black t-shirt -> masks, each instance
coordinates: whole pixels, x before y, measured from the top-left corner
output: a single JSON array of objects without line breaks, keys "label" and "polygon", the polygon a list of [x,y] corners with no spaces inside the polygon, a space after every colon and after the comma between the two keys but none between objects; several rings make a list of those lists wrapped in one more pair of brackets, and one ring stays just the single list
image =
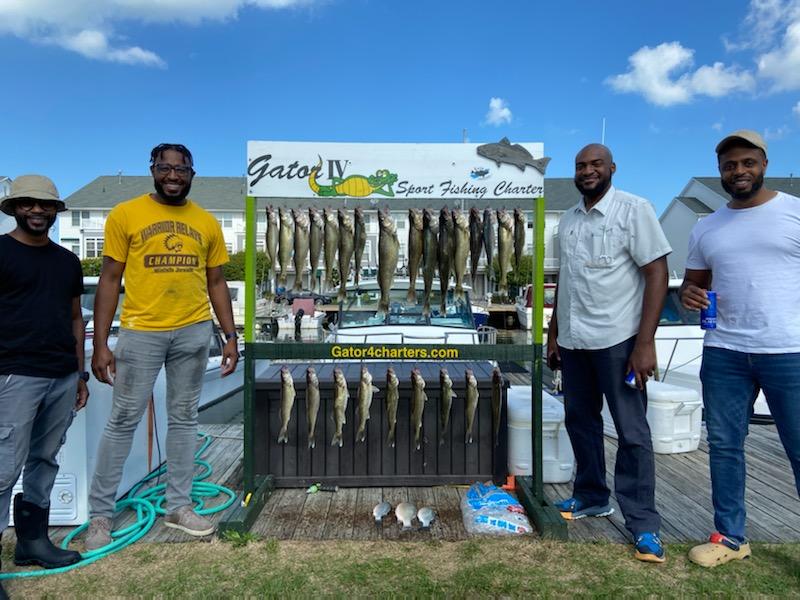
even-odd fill
[{"label": "black t-shirt", "polygon": [[72,301],[84,292],[81,264],[74,254],[51,241],[46,246],[28,246],[7,235],[0,235],[0,375],[14,374],[37,377],[62,377],[77,371],[76,340],[72,331]]}]

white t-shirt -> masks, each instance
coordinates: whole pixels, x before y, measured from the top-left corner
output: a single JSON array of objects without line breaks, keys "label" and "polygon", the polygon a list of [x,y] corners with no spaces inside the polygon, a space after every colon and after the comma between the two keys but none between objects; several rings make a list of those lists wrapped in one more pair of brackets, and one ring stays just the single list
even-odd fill
[{"label": "white t-shirt", "polygon": [[740,209],[721,208],[697,223],[691,232],[686,268],[697,270],[710,270],[712,275],[711,289],[717,291],[717,329],[706,331],[704,345],[751,353],[787,353],[800,352],[800,198],[779,192],[773,199],[756,207]]},{"label": "white t-shirt", "polygon": [[587,213],[583,201],[565,212],[559,224],[560,265],[557,302],[558,344],[567,349],[601,349],[613,346],[637,334],[640,326],[644,286],[644,279],[639,268],[671,252],[671,248],[661,228],[652,205],[644,199],[612,187]]}]

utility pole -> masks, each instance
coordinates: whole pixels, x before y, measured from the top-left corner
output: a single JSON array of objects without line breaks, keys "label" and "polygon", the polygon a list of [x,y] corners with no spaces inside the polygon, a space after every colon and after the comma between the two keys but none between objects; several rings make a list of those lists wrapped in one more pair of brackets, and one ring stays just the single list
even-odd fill
[{"label": "utility pole", "polygon": [[601,143],[601,144],[605,145],[606,120],[603,116],[602,121]]}]

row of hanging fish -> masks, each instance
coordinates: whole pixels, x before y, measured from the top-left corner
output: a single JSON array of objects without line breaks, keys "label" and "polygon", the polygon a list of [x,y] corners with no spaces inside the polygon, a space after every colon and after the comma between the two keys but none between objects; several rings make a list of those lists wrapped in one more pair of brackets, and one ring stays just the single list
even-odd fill
[{"label": "row of hanging fish", "polygon": [[431,209],[409,209],[408,270],[409,275],[408,302],[416,304],[416,282],[420,270],[423,281],[423,314],[427,316],[430,312],[430,300],[435,277],[438,273],[441,296],[441,312],[445,312],[445,302],[451,276],[455,284],[455,298],[464,300],[464,279],[469,261],[471,278],[474,284],[482,254],[486,256],[487,272],[490,282],[494,277],[492,266],[496,248],[500,274],[498,289],[501,295],[508,296],[507,274],[512,271],[512,257],[515,269],[519,270],[524,251],[527,222],[524,212],[515,208],[512,215],[504,209],[495,211],[489,208],[484,209],[482,217],[478,208],[472,207],[468,215],[459,209],[451,210],[444,206],[439,212],[438,218]]},{"label": "row of hanging fish", "polygon": [[[341,369],[337,368],[333,371],[334,383],[332,417],[335,429],[330,445],[343,447],[343,428],[346,423],[346,413],[350,395],[347,382]],[[420,450],[425,440],[423,434],[423,415],[428,398],[425,391],[426,383],[418,368],[411,371],[411,422],[414,434],[414,448]],[[364,442],[374,394],[381,390],[373,384],[373,378],[366,365],[362,365],[358,387],[356,442]],[[320,404],[319,378],[313,366],[306,369],[306,411],[308,427],[307,434],[308,448],[315,448]],[[280,409],[281,426],[277,439],[277,443],[288,443],[288,433],[296,395],[293,378],[288,367],[281,367]],[[399,379],[391,366],[386,373],[384,402],[388,428],[387,444],[394,448],[399,398]],[[445,436],[449,426],[453,398],[457,397],[447,368],[442,367],[439,374],[440,404],[439,424],[440,430],[440,444],[444,444]],[[477,379],[471,369],[466,369],[464,374],[466,391],[465,408],[466,429],[465,444],[473,443],[473,430],[479,395]],[[494,368],[492,378],[492,406],[494,445],[498,443],[504,381],[500,369]]]},{"label": "row of hanging fish", "polygon": [[[429,529],[431,524],[436,518],[436,514],[433,508],[428,506],[424,506],[417,510],[415,504],[408,502],[400,502],[395,509],[395,514],[398,524],[401,524],[404,531],[411,529],[415,516],[420,524],[420,529],[424,530]],[[383,528],[383,518],[391,513],[392,507],[388,501],[382,501],[374,507],[372,512],[375,522],[376,528]]]},{"label": "row of hanging fish", "polygon": [[[421,273],[424,286],[424,311],[426,315],[431,311],[429,304],[434,278],[438,272],[444,312],[444,298],[453,277],[456,297],[463,300],[463,284],[469,259],[471,277],[474,282],[482,252],[486,255],[488,277],[493,280],[492,262],[496,252],[500,268],[499,291],[504,296],[508,291],[507,275],[514,267],[518,271],[525,244],[526,218],[522,209],[513,209],[513,215],[504,209],[495,211],[487,207],[482,214],[474,206],[467,214],[458,209],[451,210],[444,206],[437,214],[429,209],[409,209],[408,246],[409,287],[406,301],[416,304],[416,280]],[[360,207],[353,211],[311,208],[307,210],[268,207],[266,245],[272,270],[280,285],[286,286],[289,268],[293,263],[295,275],[294,291],[301,291],[307,258],[312,276],[323,260],[327,283],[332,281],[334,268],[338,269],[340,282],[338,296],[340,300],[345,298],[347,282],[353,267],[353,281],[358,286],[367,236],[364,212]],[[379,226],[378,259],[378,281],[381,292],[380,310],[388,310],[389,295],[398,265],[400,246],[396,224],[386,209],[377,211]],[[315,276],[310,278],[311,292],[316,286]]]}]

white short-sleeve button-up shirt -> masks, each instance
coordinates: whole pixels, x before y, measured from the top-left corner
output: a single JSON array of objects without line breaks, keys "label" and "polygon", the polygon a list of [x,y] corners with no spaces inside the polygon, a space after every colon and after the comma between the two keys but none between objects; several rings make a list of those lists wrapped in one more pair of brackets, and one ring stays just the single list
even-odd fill
[{"label": "white short-sleeve button-up shirt", "polygon": [[563,214],[559,224],[560,265],[557,302],[558,344],[566,349],[599,349],[611,347],[635,335],[639,330],[644,289],[644,279],[639,268],[671,252],[671,248],[661,228],[652,206],[647,200],[617,189],[612,186],[598,203],[587,212],[583,200]]}]

